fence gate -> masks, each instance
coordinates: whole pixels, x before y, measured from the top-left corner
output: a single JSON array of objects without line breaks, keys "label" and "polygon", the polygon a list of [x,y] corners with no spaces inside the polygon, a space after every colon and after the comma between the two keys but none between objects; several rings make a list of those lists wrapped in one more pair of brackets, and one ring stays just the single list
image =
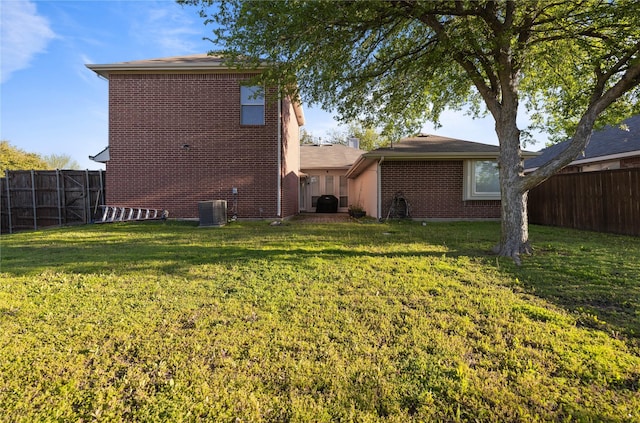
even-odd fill
[{"label": "fence gate", "polygon": [[93,221],[100,212],[100,206],[104,205],[104,171],[74,170],[10,170],[5,172],[5,178],[0,179],[0,233],[9,233],[30,229],[37,229],[46,227],[89,223]]}]

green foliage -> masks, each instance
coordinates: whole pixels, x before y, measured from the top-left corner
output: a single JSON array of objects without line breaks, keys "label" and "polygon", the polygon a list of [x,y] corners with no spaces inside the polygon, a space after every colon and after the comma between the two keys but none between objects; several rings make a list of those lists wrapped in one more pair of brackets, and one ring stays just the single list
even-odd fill
[{"label": "green foliage", "polygon": [[[359,141],[359,148],[366,151],[370,151],[382,147],[388,146],[391,142],[389,138],[381,134],[374,128],[365,127],[361,124],[352,122],[345,128],[337,128],[330,130],[327,134],[327,139],[322,141],[332,144],[336,144],[349,145],[349,138],[357,138]],[[312,144],[317,142],[314,136],[305,130],[301,130],[301,144]]]},{"label": "green foliage", "polygon": [[[444,108],[458,109],[468,105],[476,115],[488,109],[499,122],[502,113],[512,114],[519,98],[533,116],[534,126],[541,127],[560,137],[572,136],[580,119],[593,101],[608,95],[599,124],[621,120],[639,112],[639,77],[640,5],[634,0],[607,2],[597,1],[460,2],[438,1],[401,3],[381,1],[355,2],[313,1],[247,2],[243,1],[177,0],[182,4],[199,5],[206,23],[213,24],[214,40],[228,57],[243,66],[270,64],[264,76],[273,83],[284,78],[308,101],[331,108],[335,106],[345,122],[365,120],[365,127],[383,127],[386,135],[415,134],[426,118],[436,122]],[[619,91],[610,89],[626,78],[632,82]]]},{"label": "green foliage", "polygon": [[49,168],[46,162],[38,154],[26,152],[12,145],[7,140],[2,140],[0,143],[0,177],[4,176],[6,170],[43,170]]},{"label": "green foliage", "polygon": [[301,129],[300,134],[300,143],[301,145],[305,145],[314,144],[314,138],[312,134],[305,129]]},{"label": "green foliage", "polygon": [[52,154],[46,155],[43,159],[47,164],[50,169],[80,169],[80,166],[77,161],[73,159],[70,155],[66,154]]},{"label": "green foliage", "polygon": [[640,245],[634,238],[534,227],[530,232],[542,250],[519,267],[486,254],[500,229],[497,223],[430,223],[424,226],[414,222],[314,225],[293,222],[274,227],[263,223],[235,223],[222,228],[200,229],[193,223],[167,221],[97,225],[5,235],[2,240],[0,284],[0,398],[3,419],[10,421],[396,421],[639,421],[640,358],[637,339],[640,332]]}]

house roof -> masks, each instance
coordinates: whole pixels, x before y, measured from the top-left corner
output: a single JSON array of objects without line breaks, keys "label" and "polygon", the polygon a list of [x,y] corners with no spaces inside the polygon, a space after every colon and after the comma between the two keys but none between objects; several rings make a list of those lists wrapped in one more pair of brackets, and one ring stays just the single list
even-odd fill
[{"label": "house roof", "polygon": [[[636,115],[623,121],[622,125],[612,126],[607,126],[601,130],[593,132],[589,143],[583,152],[570,165],[586,164],[587,163],[632,156],[640,155],[640,115]],[[539,156],[525,161],[525,169],[531,171],[545,164],[568,148],[571,140],[567,140],[542,149]]]},{"label": "house roof", "polygon": [[148,59],[132,61],[120,62],[109,64],[87,64],[86,67],[92,70],[101,76],[108,79],[110,73],[122,71],[130,72],[135,71],[139,72],[162,71],[217,70],[233,70],[225,65],[221,56],[214,56],[206,54],[197,54],[185,56],[177,56],[162,58]]},{"label": "house roof", "polygon": [[[364,154],[353,166],[346,176],[356,176],[374,161],[383,160],[409,160],[472,159],[498,159],[500,152],[499,146],[463,140],[428,134],[421,134],[403,139],[389,147],[380,148]],[[532,156],[538,153],[524,151],[523,155]]]},{"label": "house roof", "polygon": [[108,162],[110,160],[109,147],[108,145],[107,147],[95,155],[93,156],[89,156],[89,159],[95,161],[95,162],[104,163]]},{"label": "house roof", "polygon": [[[172,73],[181,72],[193,73],[218,72],[225,72],[229,73],[240,72],[247,72],[251,70],[229,67],[222,57],[218,55],[200,54],[194,54],[194,55],[180,56],[121,62],[109,64],[86,64],[85,66],[105,79],[109,79],[110,74],[115,73],[163,73],[168,72]],[[296,102],[293,102],[295,113],[299,126],[304,126],[304,116],[302,105]]]},{"label": "house roof", "polygon": [[339,144],[314,144],[312,145],[301,145],[300,154],[300,166],[301,170],[322,169],[347,169],[366,151]]}]

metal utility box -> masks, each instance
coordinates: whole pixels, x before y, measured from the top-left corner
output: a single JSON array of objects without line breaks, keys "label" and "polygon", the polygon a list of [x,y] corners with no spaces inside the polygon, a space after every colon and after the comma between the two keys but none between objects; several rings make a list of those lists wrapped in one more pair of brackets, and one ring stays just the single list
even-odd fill
[{"label": "metal utility box", "polygon": [[211,201],[203,201],[198,203],[199,213],[199,227],[207,227],[212,226],[217,227],[224,226],[227,222],[227,200],[213,200]]}]

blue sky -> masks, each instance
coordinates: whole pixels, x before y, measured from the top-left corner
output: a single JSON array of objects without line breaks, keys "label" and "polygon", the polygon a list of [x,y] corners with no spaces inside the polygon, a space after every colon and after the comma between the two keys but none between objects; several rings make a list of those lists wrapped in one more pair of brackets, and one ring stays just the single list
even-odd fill
[{"label": "blue sky", "polygon": [[[82,1],[51,0],[47,1],[1,0],[0,4],[1,30],[0,138],[26,151],[42,154],[67,154],[77,161],[82,168],[99,169],[104,166],[87,159],[108,145],[108,82],[97,77],[85,64],[100,64],[207,52],[215,46],[202,38],[211,34],[194,7],[183,7],[170,0]],[[436,130],[429,124],[425,124],[423,132],[497,145],[492,119],[473,120],[461,113],[447,112],[441,118],[442,127]],[[305,105],[306,130],[324,139],[337,125],[330,113]],[[536,150],[544,146],[545,137],[540,137],[537,144],[528,148]]]}]

